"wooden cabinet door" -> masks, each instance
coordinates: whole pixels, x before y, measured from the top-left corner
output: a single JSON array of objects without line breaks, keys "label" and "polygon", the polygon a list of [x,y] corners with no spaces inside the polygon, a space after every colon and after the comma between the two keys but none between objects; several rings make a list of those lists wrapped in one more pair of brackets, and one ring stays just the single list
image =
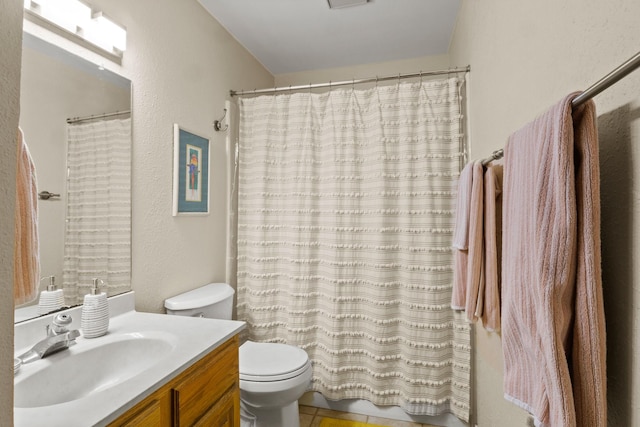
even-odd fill
[{"label": "wooden cabinet door", "polygon": [[230,390],[209,409],[194,425],[194,427],[240,427],[239,406],[239,390],[234,388]]},{"label": "wooden cabinet door", "polygon": [[110,427],[168,427],[172,426],[170,390],[166,389],[160,389],[135,406],[115,421],[108,426]]},{"label": "wooden cabinet door", "polygon": [[231,391],[239,389],[238,350],[238,337],[232,339],[219,350],[204,358],[201,362],[189,369],[178,383],[172,388],[173,402],[173,419],[176,426],[183,427],[195,425],[204,415],[210,412],[221,398]]},{"label": "wooden cabinet door", "polygon": [[120,425],[124,427],[153,427],[161,425],[161,409],[159,400],[154,400],[137,412],[130,418],[121,424]]}]

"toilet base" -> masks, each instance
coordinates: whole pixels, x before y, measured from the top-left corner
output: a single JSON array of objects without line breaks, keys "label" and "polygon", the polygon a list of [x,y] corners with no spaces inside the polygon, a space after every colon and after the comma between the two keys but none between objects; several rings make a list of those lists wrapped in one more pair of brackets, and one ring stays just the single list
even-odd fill
[{"label": "toilet base", "polygon": [[300,427],[299,420],[298,402],[297,400],[283,407],[254,407],[243,402],[246,410],[255,416],[256,418],[254,427]]}]

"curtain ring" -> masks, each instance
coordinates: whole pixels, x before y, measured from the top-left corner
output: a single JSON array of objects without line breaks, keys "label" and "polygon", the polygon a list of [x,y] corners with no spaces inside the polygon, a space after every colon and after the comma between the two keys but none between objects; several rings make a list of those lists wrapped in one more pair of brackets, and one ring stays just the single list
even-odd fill
[{"label": "curtain ring", "polygon": [[355,78],[353,78],[352,81],[352,91],[355,91]]},{"label": "curtain ring", "polygon": [[312,87],[311,81],[309,84],[309,93],[311,93]]}]

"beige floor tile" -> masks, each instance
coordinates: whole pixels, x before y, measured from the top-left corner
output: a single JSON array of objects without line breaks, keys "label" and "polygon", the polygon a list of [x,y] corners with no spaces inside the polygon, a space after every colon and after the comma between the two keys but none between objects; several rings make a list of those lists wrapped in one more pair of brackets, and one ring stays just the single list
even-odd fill
[{"label": "beige floor tile", "polygon": [[318,408],[312,406],[300,405],[299,406],[299,413],[302,414],[306,414],[315,415],[318,409]]},{"label": "beige floor tile", "polygon": [[351,420],[354,421],[367,422],[367,416],[365,415],[349,413],[319,408],[316,414],[316,418],[324,417],[331,418]]},{"label": "beige floor tile", "polygon": [[300,425],[300,427],[311,427],[313,419],[314,419],[314,415],[310,414],[299,413]]}]

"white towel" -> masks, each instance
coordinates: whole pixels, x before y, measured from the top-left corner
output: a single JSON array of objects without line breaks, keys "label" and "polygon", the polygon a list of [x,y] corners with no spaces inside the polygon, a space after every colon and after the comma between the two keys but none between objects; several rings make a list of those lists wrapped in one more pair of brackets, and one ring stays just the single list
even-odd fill
[{"label": "white towel", "polygon": [[471,195],[473,175],[473,167],[475,162],[469,162],[463,169],[459,177],[457,193],[456,216],[455,227],[453,241],[453,247],[460,250],[468,250],[469,219],[471,203]]}]

